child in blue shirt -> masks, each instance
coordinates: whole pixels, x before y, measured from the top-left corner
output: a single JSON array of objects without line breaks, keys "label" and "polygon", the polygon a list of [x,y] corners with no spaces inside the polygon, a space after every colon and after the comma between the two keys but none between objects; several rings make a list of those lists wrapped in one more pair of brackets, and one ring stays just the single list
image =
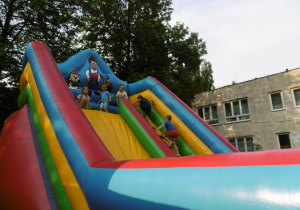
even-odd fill
[{"label": "child in blue shirt", "polygon": [[[161,137],[169,142],[169,146],[171,149],[173,144],[177,154],[177,156],[180,157],[179,151],[177,146],[176,143],[178,139],[178,131],[174,125],[170,122],[172,118],[170,115],[167,115],[165,119],[165,121],[162,125],[155,129],[156,131],[162,129],[164,127],[166,127],[166,130],[163,132],[162,133]],[[172,138],[172,142],[170,139],[168,138]]]},{"label": "child in blue shirt", "polygon": [[100,110],[101,112],[104,107],[105,112],[108,112],[107,107],[109,103],[110,101],[111,103],[111,94],[107,91],[107,87],[106,85],[102,85],[101,100],[97,103],[100,103]]}]

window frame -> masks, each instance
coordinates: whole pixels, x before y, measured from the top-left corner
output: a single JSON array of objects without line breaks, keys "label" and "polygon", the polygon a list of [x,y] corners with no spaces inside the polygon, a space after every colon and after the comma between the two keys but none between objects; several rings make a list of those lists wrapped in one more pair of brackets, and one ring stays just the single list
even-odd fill
[{"label": "window frame", "polygon": [[[219,120],[218,109],[217,104],[210,104],[212,105],[208,105],[200,107],[197,108],[197,114],[201,117],[199,114],[199,109],[202,109],[202,113],[203,117],[202,119],[210,125],[217,125],[219,124]],[[215,106],[216,108],[218,118],[211,118],[213,117],[212,112],[212,106]],[[209,120],[204,119],[206,118],[205,115],[205,108],[208,108],[209,106],[209,110],[210,118]],[[213,120],[217,120],[217,123],[210,124],[209,122],[211,121],[215,121]]]},{"label": "window frame", "polygon": [[[275,91],[277,92],[273,92],[269,93],[269,98],[271,110],[273,112],[274,111],[278,111],[285,110],[285,106],[283,98],[283,94],[282,91]],[[273,109],[272,99],[271,95],[273,94],[277,94],[275,93],[280,93],[282,104],[283,108],[277,109]]]},{"label": "window frame", "polygon": [[297,88],[292,88],[291,91],[294,104],[295,109],[296,108],[300,107],[300,103],[299,105],[296,105],[296,100],[294,92],[294,90],[298,90],[299,89],[300,91],[300,87],[295,87]]},{"label": "window frame", "polygon": [[[251,112],[249,102],[249,98],[242,98],[240,99],[233,100],[231,101],[223,102],[224,111],[225,119],[225,123],[233,123],[249,121],[251,120]],[[243,100],[247,100],[247,104],[249,112],[246,114],[241,114],[242,112],[242,105],[241,101]],[[234,108],[233,103],[235,102],[238,101],[239,103],[239,110],[240,114],[238,115],[234,115]],[[230,103],[231,113],[232,114],[231,116],[227,116],[226,113],[226,104]],[[236,118],[236,120],[234,121],[228,121],[228,119],[233,119],[231,118]],[[246,117],[249,116],[249,118],[247,119],[241,119],[239,118]]]},{"label": "window frame", "polygon": [[[245,136],[243,137],[239,137],[227,138],[228,141],[231,145],[230,140],[235,140],[235,145],[232,145],[241,152],[251,152],[256,151],[254,145],[254,143],[253,136]],[[254,150],[252,151],[248,151],[246,139],[248,138],[251,138],[252,139],[253,147]],[[240,151],[238,147],[238,139],[243,139],[245,150],[246,151]]]},{"label": "window frame", "polygon": [[289,148],[293,148],[292,147],[290,136],[290,133],[288,132],[284,132],[282,133],[276,133],[277,141],[279,150],[280,149],[289,149],[287,148],[281,148],[280,144],[279,135],[283,135],[288,134],[291,147]]}]

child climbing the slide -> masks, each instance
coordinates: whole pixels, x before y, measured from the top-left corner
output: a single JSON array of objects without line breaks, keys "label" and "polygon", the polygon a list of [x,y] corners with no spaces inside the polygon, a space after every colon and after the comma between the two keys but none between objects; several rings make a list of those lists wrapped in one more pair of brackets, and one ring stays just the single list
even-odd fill
[{"label": "child climbing the slide", "polygon": [[127,93],[126,93],[124,89],[124,85],[122,84],[119,85],[119,90],[116,95],[117,101],[117,105],[119,108],[119,100],[117,99],[121,98],[124,99],[128,99]]},{"label": "child climbing the slide", "polygon": [[107,87],[106,85],[102,85],[101,100],[97,103],[100,103],[100,110],[101,112],[104,107],[105,112],[108,112],[107,107],[109,103],[110,101],[111,103],[111,94],[107,91]]},{"label": "child climbing the slide", "polygon": [[148,100],[144,98],[140,95],[137,97],[137,101],[134,102],[133,105],[138,102],[140,102],[139,107],[140,107],[139,112],[140,110],[141,115],[143,115],[142,111],[144,111],[146,114],[146,120],[148,121],[152,128],[153,128],[153,125],[149,117],[149,116],[151,113],[151,105],[150,103],[151,101],[153,106],[154,104],[155,103],[151,100]]},{"label": "child climbing the slide", "polygon": [[88,94],[88,89],[89,91],[88,86],[87,88],[86,86],[82,88],[82,90],[81,95],[80,93],[77,97],[77,101],[81,108],[85,109],[86,108],[90,108],[90,98]]},{"label": "child climbing the slide", "polygon": [[[162,133],[161,137],[169,142],[169,146],[171,149],[173,144],[177,154],[177,156],[180,157],[179,151],[177,146],[176,144],[178,137],[178,131],[174,125],[170,122],[172,118],[170,115],[167,115],[165,119],[165,123],[160,126],[154,130],[156,131],[162,129],[164,127],[166,127],[166,130],[163,132]],[[172,138],[172,141],[169,139]]]}]

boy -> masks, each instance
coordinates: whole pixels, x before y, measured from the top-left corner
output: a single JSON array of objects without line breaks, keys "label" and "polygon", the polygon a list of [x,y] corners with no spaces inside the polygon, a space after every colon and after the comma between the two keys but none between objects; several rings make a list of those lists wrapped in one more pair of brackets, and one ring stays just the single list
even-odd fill
[{"label": "boy", "polygon": [[107,91],[107,87],[106,85],[102,85],[102,87],[101,100],[97,103],[100,103],[100,110],[101,112],[104,107],[105,112],[108,112],[107,107],[109,103],[110,101],[111,103],[111,94]]},{"label": "boy", "polygon": [[[91,96],[92,92],[92,90],[96,90],[98,88],[98,84],[100,81],[100,73],[97,68],[97,63],[95,57],[91,56],[90,56],[88,60],[92,68],[88,68],[86,71],[86,75],[88,83],[88,86],[89,90],[88,95]],[[96,91],[93,92],[97,95],[99,95],[100,94]]]},{"label": "boy", "polygon": [[143,111],[144,111],[146,115],[146,119],[153,129],[153,124],[152,124],[150,119],[149,116],[151,113],[151,106],[150,101],[151,101],[153,106],[154,104],[155,103],[151,100],[149,100],[149,101],[141,96],[140,94],[137,98],[137,101],[134,102],[133,105],[138,102],[140,102],[139,106],[140,108],[139,110],[142,116],[143,116],[142,110]]},{"label": "boy", "polygon": [[[165,123],[154,130],[156,131],[162,129],[164,127],[166,127],[166,130],[163,132],[162,133],[161,137],[169,142],[169,146],[171,149],[173,144],[177,153],[177,157],[180,157],[179,151],[177,146],[176,144],[178,137],[178,131],[174,125],[170,122],[172,118],[170,115],[167,115],[165,119]],[[168,138],[172,138],[172,142],[170,139]]]},{"label": "boy", "polygon": [[126,93],[124,89],[124,85],[122,84],[119,85],[119,90],[116,95],[117,101],[117,105],[119,108],[119,100],[117,99],[121,98],[124,99],[128,99],[127,93]]}]

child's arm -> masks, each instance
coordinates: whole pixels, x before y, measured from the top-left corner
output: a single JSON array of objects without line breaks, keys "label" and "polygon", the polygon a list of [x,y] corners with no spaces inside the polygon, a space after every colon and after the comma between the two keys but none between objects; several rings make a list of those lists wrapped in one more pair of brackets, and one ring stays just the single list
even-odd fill
[{"label": "child's arm", "polygon": [[152,105],[154,105],[154,101],[153,100],[149,100],[147,101],[152,102]]},{"label": "child's arm", "polygon": [[[76,98],[77,102],[80,102],[81,98],[81,95],[78,95]],[[79,98],[79,96],[80,96],[80,97]]]},{"label": "child's arm", "polygon": [[157,131],[163,128],[164,126],[165,128],[165,124],[162,124],[162,125],[156,128],[155,130]]},{"label": "child's arm", "polygon": [[137,100],[133,103],[133,105],[141,100],[139,99]]},{"label": "child's arm", "polygon": [[111,94],[109,94],[109,102],[111,102]]}]

